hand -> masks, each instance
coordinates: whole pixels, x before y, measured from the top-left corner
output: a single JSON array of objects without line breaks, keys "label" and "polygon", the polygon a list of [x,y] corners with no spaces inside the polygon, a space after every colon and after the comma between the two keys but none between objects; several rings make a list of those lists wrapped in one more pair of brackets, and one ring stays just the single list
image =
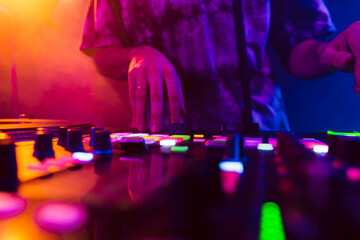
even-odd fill
[{"label": "hand", "polygon": [[166,86],[169,101],[170,115],[170,121],[177,124],[180,120],[181,115],[185,114],[184,96],[182,90],[181,82],[173,66],[167,58],[160,52],[154,48],[147,46],[140,46],[142,47],[133,48],[130,53],[131,60],[128,72],[129,91],[132,117],[132,127],[136,128],[140,131],[145,131],[148,129],[146,115],[146,102],[148,94],[150,93],[151,116],[150,127],[151,132],[160,132],[163,112],[163,102],[164,82]]},{"label": "hand", "polygon": [[336,69],[341,70],[345,72],[353,72],[355,79],[355,84],[354,91],[360,95],[360,20],[351,25],[341,33],[335,38],[326,44],[322,50],[321,58],[320,59],[321,63],[325,64]]}]

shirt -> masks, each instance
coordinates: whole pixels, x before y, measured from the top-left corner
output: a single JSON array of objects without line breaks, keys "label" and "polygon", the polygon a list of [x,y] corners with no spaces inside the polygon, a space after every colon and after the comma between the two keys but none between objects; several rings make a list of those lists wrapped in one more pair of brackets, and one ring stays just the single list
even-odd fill
[{"label": "shirt", "polygon": [[[161,51],[173,64],[182,82],[185,99],[185,104],[187,115],[185,124],[192,129],[218,129],[220,122],[225,122],[230,130],[240,129],[243,105],[241,81],[238,76],[238,57],[236,47],[237,39],[234,26],[234,18],[232,0],[113,0],[117,7],[111,8],[108,0],[93,0],[90,5],[84,28],[82,43],[80,49],[85,50],[119,44],[124,44],[125,36],[129,39],[132,47],[144,45],[150,45]],[[259,123],[260,130],[288,130],[289,128],[280,89],[274,78],[267,52],[268,42],[286,65],[291,48],[301,41],[325,36],[334,31],[334,27],[327,8],[322,0],[242,0],[242,4],[250,81],[252,114],[253,121]],[[114,12],[118,12],[118,18]]]}]

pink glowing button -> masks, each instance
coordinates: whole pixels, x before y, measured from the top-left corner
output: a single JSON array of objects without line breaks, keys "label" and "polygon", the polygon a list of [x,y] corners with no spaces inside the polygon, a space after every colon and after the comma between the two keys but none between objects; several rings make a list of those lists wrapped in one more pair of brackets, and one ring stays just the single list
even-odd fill
[{"label": "pink glowing button", "polygon": [[0,219],[2,219],[14,217],[22,213],[26,208],[27,204],[26,200],[19,196],[15,194],[11,194],[3,192],[0,192]]},{"label": "pink glowing button", "polygon": [[346,172],[347,178],[351,181],[360,181],[360,169],[356,168],[348,168]]},{"label": "pink glowing button", "polygon": [[76,230],[85,224],[87,217],[86,211],[81,204],[74,203],[58,202],[50,202],[41,205],[37,209],[34,216],[35,221],[43,230],[54,233],[61,233],[70,232]]}]

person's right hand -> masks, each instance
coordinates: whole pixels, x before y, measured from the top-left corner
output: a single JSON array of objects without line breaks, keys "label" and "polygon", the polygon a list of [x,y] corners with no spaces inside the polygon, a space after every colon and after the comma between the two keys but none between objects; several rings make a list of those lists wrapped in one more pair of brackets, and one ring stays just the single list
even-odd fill
[{"label": "person's right hand", "polygon": [[146,115],[146,102],[148,94],[150,93],[150,101],[151,111],[150,128],[151,132],[160,132],[163,113],[163,96],[165,85],[166,85],[170,111],[170,121],[173,123],[179,123],[181,116],[185,114],[184,96],[182,90],[181,82],[177,74],[175,69],[168,59],[160,52],[154,48],[149,46],[140,46],[132,49],[130,53],[131,60],[128,72],[129,92],[132,116],[132,127],[136,128],[140,131],[145,131],[148,129]]}]

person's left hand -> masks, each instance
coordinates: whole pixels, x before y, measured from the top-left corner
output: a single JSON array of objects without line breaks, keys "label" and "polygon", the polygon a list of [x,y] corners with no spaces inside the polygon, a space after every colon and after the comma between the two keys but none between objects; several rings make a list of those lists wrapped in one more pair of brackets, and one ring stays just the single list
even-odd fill
[{"label": "person's left hand", "polygon": [[321,63],[346,72],[353,72],[355,79],[355,84],[354,91],[360,95],[360,20],[351,25],[341,33],[335,38],[327,43],[323,49],[320,60]]}]

